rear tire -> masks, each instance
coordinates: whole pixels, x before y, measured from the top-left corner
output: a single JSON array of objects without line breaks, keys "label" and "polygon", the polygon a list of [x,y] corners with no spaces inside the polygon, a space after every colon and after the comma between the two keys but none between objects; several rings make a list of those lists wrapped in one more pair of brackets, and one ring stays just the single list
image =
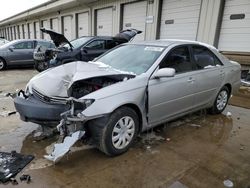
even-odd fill
[{"label": "rear tire", "polygon": [[0,58],[0,71],[4,70],[5,68],[6,70],[7,64],[6,66],[6,61],[2,58]]},{"label": "rear tire", "polygon": [[218,95],[217,95],[212,108],[209,109],[209,112],[212,114],[218,114],[222,113],[225,108],[227,105],[229,98],[230,93],[228,87],[224,86],[223,86],[221,90],[219,91]]},{"label": "rear tire", "polygon": [[[89,127],[90,132],[95,144],[98,148],[100,150],[106,154],[110,156],[116,156],[121,154],[127,151],[134,142],[137,136],[139,128],[139,121],[138,116],[134,110],[128,107],[123,107],[114,111],[109,117],[104,125],[100,126],[100,119],[95,122],[95,120],[90,122]],[[105,120],[102,122],[105,123]]]}]

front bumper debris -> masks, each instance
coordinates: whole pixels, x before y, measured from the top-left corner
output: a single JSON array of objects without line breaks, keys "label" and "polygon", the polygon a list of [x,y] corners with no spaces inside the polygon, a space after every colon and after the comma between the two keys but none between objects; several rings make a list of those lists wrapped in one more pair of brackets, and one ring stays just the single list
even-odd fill
[{"label": "front bumper debris", "polygon": [[48,160],[53,161],[55,163],[59,161],[70,149],[76,142],[84,136],[85,132],[86,131],[79,131],[75,132],[70,136],[65,137],[63,143],[55,144],[54,147],[54,151],[49,155],[45,155],[44,157]]}]

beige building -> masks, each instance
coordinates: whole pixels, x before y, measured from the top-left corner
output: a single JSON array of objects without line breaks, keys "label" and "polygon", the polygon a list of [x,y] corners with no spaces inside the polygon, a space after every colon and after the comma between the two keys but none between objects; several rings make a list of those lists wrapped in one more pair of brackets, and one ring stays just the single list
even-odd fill
[{"label": "beige building", "polygon": [[0,35],[9,40],[28,38],[40,38],[49,39],[47,35],[43,36],[39,29],[42,27],[49,28],[55,31],[63,33],[69,40],[82,36],[95,35],[114,35],[121,30],[128,28],[136,28],[144,32],[134,40],[151,40],[169,38],[183,39],[200,41],[214,45],[220,50],[244,64],[250,63],[250,0],[51,0],[51,1],[38,6],[11,17],[4,20],[0,21]]}]

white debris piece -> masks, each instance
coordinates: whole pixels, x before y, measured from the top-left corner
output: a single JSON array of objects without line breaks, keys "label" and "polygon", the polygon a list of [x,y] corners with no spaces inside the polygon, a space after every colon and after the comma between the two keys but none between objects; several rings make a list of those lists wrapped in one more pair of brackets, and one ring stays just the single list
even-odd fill
[{"label": "white debris piece", "polygon": [[234,185],[232,181],[230,180],[224,180],[223,183],[225,187],[232,188]]},{"label": "white debris piece", "polygon": [[82,138],[82,137],[85,133],[85,131],[78,131],[69,136],[65,137],[64,142],[59,144],[55,144],[54,147],[54,151],[49,155],[45,155],[44,157],[48,160],[53,161],[55,163],[59,161],[70,149],[78,140]]},{"label": "white debris piece", "polygon": [[226,116],[228,117],[232,117],[232,113],[231,112],[227,112]]}]

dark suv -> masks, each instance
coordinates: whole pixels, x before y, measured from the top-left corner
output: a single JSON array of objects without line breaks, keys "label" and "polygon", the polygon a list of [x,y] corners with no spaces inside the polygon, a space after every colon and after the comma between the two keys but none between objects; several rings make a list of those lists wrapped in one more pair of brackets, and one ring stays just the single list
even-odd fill
[{"label": "dark suv", "polygon": [[57,48],[49,49],[42,47],[37,47],[34,53],[35,67],[39,72],[43,71],[49,68],[70,62],[77,61],[90,61],[99,56],[105,52],[120,44],[128,42],[132,40],[135,36],[142,32],[135,29],[130,29],[122,31],[114,37],[108,36],[85,36],[74,40],[70,42],[66,39],[64,35],[43,28],[41,31],[50,35],[51,38],[55,44]]}]

